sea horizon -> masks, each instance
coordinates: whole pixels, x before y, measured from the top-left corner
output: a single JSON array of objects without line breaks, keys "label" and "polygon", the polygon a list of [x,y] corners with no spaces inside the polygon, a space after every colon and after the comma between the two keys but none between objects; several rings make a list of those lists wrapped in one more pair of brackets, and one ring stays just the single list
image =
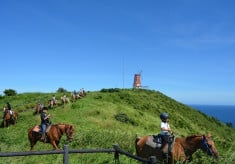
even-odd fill
[{"label": "sea horizon", "polygon": [[187,105],[209,116],[211,116],[215,118],[221,122],[227,124],[232,123],[232,127],[235,128],[235,105],[217,105],[195,104],[189,104]]}]

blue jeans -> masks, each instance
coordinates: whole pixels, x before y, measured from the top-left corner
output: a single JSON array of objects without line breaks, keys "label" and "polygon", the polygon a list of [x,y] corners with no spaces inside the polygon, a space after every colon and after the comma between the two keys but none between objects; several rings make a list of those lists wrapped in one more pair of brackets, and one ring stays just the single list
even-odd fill
[{"label": "blue jeans", "polygon": [[45,134],[46,130],[46,124],[41,124],[42,132],[42,134]]}]

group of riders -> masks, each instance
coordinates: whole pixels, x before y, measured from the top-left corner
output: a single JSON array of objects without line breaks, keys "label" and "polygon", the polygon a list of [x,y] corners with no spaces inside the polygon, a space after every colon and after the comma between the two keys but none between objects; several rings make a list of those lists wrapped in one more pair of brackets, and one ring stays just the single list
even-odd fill
[{"label": "group of riders", "polygon": [[[169,141],[170,135],[172,138],[172,136],[174,137],[168,121],[169,117],[168,113],[164,113],[166,112],[160,114],[160,116],[161,121],[160,128],[161,132],[158,136],[160,135],[162,142],[162,146],[160,147],[164,147],[165,144],[168,144],[168,149],[170,149],[170,145],[171,143]],[[46,141],[46,129],[51,123],[50,118],[50,114],[47,113],[48,108],[43,105],[39,99],[38,103],[40,106],[41,110],[40,119],[41,117],[41,122],[40,127],[41,125],[41,141],[47,142]],[[8,110],[10,114],[11,118],[12,119],[13,119],[13,115],[12,108],[9,102],[7,102],[6,105],[6,110]],[[57,101],[55,96],[54,94],[51,100],[55,103],[53,104],[57,104]],[[85,93],[84,89],[81,89],[80,93],[86,94]],[[78,93],[74,90],[73,94],[77,95]],[[5,117],[6,112],[5,110],[3,118]]]},{"label": "group of riders", "polygon": [[[40,130],[41,136],[41,141],[46,142],[46,131],[47,127],[51,124],[50,118],[50,114],[47,113],[48,109],[48,107],[44,106],[42,102],[39,99],[37,103],[40,107],[41,111],[40,115],[41,123],[40,125],[41,131]],[[10,103],[8,101],[6,104],[5,110],[3,115],[3,119],[4,119],[7,112],[10,114],[10,119],[12,120],[14,119],[13,114],[12,108]],[[85,94],[86,94],[84,89],[82,88],[79,93],[74,90],[72,93],[75,95],[80,96],[85,96]],[[57,100],[55,95],[53,95],[51,100],[53,103],[54,104],[58,104],[58,100]],[[66,96],[64,93],[63,98],[66,98]]]},{"label": "group of riders", "polygon": [[73,99],[78,99],[82,97],[85,97],[86,96],[86,92],[85,92],[84,88],[83,89],[82,87],[78,93],[75,89],[72,93],[73,94],[71,94]]},{"label": "group of riders", "polygon": [[[72,99],[77,99],[83,97],[87,96],[86,95],[86,93],[84,89],[85,88],[81,88],[79,92],[78,92],[75,90],[71,93],[72,97]],[[48,102],[49,107],[51,107],[55,105],[58,105],[58,100],[57,100],[55,95],[52,96],[52,97]],[[69,101],[66,99],[68,99],[65,93],[61,98],[63,101]],[[44,106],[43,103],[42,104],[40,100],[39,99],[38,104],[40,107],[41,110]]]},{"label": "group of riders", "polygon": [[[41,112],[40,116],[41,122],[40,127],[41,125],[41,141],[45,142],[47,141],[46,132],[47,127],[51,125],[50,116],[51,115],[47,113],[48,109],[48,108],[43,105],[39,100],[38,102],[41,108]],[[51,101],[53,101],[53,104],[57,104],[58,102],[56,101],[58,101],[55,96],[56,95],[53,95]],[[85,90],[83,88],[80,90],[80,94],[82,93],[85,97]],[[73,94],[77,95],[78,93],[74,90]],[[62,98],[66,98],[66,97],[65,93]]]},{"label": "group of riders", "polygon": [[[41,129],[41,141],[47,142],[46,141],[46,129],[51,123],[50,118],[50,114],[47,114],[47,112],[48,108],[44,106],[43,107],[43,104],[40,103],[40,105],[42,105],[41,107],[42,107],[42,111],[40,115],[41,121],[41,125],[40,123]],[[13,117],[13,113],[11,105],[8,101],[6,104],[6,106],[3,116],[3,120],[5,117],[6,113],[9,113],[10,114],[10,118],[11,120],[15,119]]]}]

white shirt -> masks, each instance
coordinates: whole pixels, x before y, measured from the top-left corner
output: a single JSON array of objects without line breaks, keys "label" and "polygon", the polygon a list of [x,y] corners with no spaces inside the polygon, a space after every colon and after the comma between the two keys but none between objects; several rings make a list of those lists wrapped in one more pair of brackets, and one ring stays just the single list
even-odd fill
[{"label": "white shirt", "polygon": [[170,129],[170,125],[166,122],[161,122],[161,134],[165,135],[166,134],[169,132],[165,130],[162,130],[162,128],[166,129]]}]

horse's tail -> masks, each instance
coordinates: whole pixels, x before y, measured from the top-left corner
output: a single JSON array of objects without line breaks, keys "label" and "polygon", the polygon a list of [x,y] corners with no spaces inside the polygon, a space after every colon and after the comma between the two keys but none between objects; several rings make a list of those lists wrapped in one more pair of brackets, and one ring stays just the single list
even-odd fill
[{"label": "horse's tail", "polygon": [[19,115],[17,111],[14,111],[16,120],[17,120]]}]

